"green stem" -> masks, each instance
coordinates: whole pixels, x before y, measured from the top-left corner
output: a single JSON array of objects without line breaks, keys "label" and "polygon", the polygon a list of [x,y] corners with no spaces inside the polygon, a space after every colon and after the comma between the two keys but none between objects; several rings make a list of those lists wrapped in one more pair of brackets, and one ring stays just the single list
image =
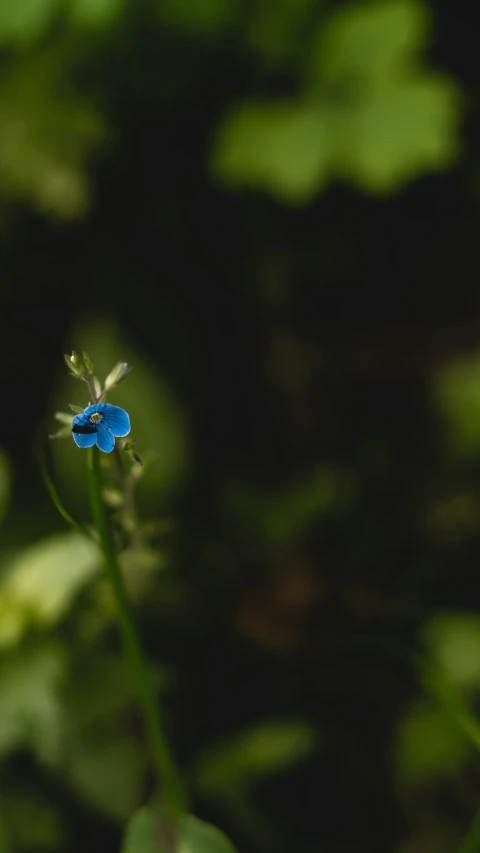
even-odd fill
[{"label": "green stem", "polygon": [[156,706],[155,697],[147,670],[141,646],[131,614],[117,557],[113,538],[102,495],[102,483],[98,450],[95,446],[90,449],[89,462],[90,496],[93,519],[99,534],[107,572],[115,600],[118,620],[126,655],[130,665],[138,700],[142,708],[145,727],[160,788],[168,817],[176,823],[186,807],[183,788],[163,732]]},{"label": "green stem", "polygon": [[91,533],[82,525],[73,518],[63,506],[47,466],[46,455],[40,446],[38,456],[40,469],[46,487],[49,493],[53,503],[67,523],[72,527],[77,530],[89,539],[93,538]]}]

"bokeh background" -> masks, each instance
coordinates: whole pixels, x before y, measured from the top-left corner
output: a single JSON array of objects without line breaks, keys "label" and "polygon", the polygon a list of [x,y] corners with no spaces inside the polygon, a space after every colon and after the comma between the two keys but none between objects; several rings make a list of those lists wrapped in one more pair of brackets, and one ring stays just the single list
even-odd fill
[{"label": "bokeh background", "polygon": [[[67,376],[61,353],[86,348],[102,378],[120,358],[135,368],[110,400],[128,409],[145,468],[137,489],[143,546],[121,556],[173,749],[188,783],[194,813],[219,825],[244,853],[448,853],[457,849],[480,805],[480,292],[480,199],[478,38],[474,10],[466,0],[350,0],[0,0],[0,510],[0,853],[117,853],[125,820],[151,791],[150,768],[118,641],[111,599],[94,546],[69,529],[51,504],[39,470],[39,450],[57,426],[53,413],[87,401],[83,386]],[[51,469],[63,501],[75,518],[89,521],[84,454],[69,440],[49,443]]]}]

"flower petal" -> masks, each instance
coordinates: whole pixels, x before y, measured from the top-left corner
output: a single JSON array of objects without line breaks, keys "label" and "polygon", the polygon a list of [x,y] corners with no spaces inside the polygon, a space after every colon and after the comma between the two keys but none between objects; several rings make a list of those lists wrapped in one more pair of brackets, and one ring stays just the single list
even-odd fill
[{"label": "flower petal", "polygon": [[107,453],[112,451],[115,445],[115,439],[112,432],[108,427],[104,419],[97,425],[96,442],[100,450]]},{"label": "flower petal", "polygon": [[98,412],[101,412],[102,406],[106,404],[97,403],[89,406],[84,409],[83,416],[88,417],[91,415]]},{"label": "flower petal", "polygon": [[[72,437],[79,448],[87,448],[93,446],[97,440],[97,433],[96,429],[92,431],[92,426],[85,414],[81,414],[74,417],[72,421]],[[84,432],[81,430],[88,430],[88,432]],[[80,432],[75,431],[77,428]]]},{"label": "flower petal", "polygon": [[103,404],[99,404],[98,411],[103,415],[103,420],[115,437],[125,437],[130,431],[130,421],[128,413],[120,407],[105,403]]}]

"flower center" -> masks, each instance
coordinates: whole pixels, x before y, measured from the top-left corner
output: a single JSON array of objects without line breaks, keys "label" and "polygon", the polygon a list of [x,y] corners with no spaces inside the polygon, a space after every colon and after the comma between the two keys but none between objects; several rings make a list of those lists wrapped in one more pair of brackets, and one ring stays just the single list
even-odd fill
[{"label": "flower center", "polygon": [[89,421],[94,424],[99,424],[103,418],[101,414],[97,412],[89,416]]}]

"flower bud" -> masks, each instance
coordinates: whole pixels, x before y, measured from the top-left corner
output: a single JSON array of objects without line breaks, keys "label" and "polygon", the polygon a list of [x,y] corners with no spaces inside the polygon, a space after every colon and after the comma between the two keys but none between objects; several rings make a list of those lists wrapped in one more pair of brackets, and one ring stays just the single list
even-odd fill
[{"label": "flower bud", "polygon": [[122,362],[118,362],[107,377],[105,381],[105,389],[110,390],[114,387],[118,385],[125,377],[130,370],[131,369],[128,363]]}]

